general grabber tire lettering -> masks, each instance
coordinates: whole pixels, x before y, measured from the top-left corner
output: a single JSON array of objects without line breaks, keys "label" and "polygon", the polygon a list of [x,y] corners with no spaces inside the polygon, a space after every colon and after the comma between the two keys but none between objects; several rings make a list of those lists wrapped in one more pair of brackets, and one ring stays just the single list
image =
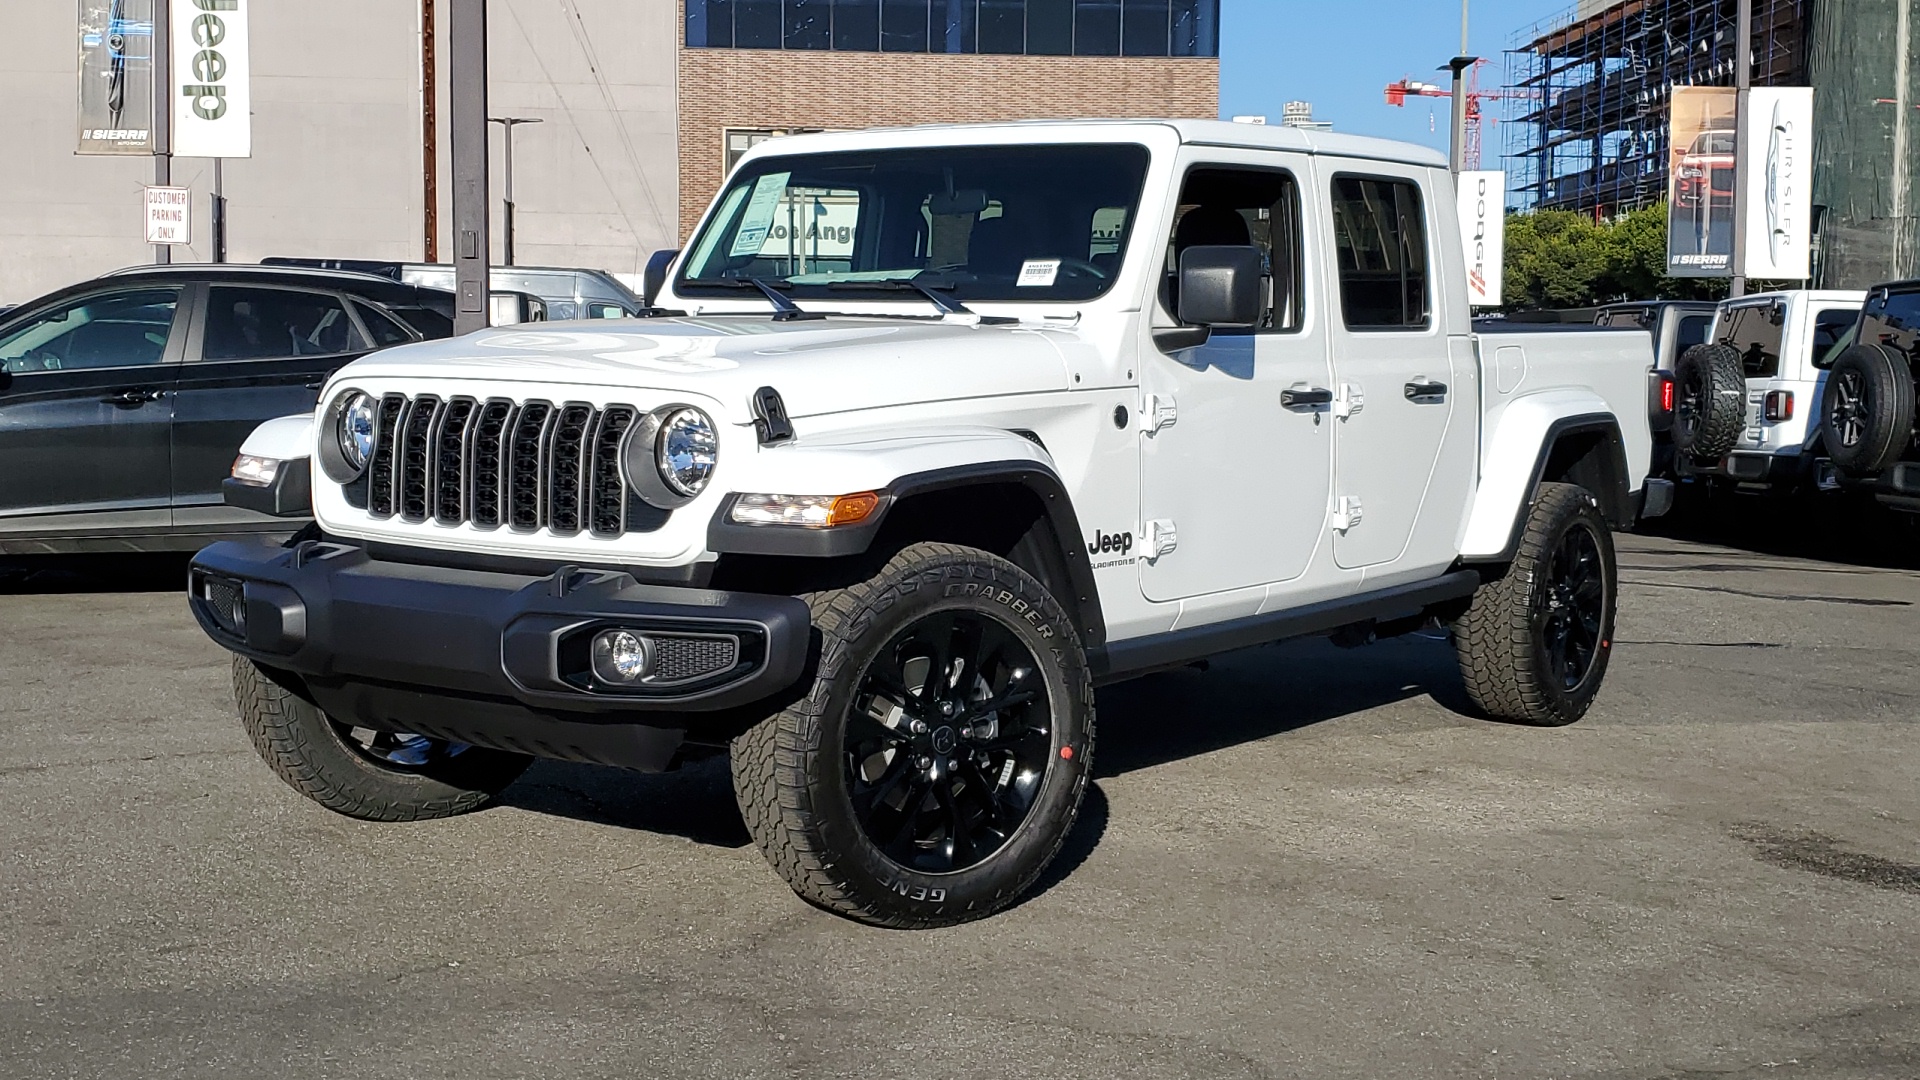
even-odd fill
[{"label": "general grabber tire lettering", "polygon": [[1541,726],[1564,726],[1586,714],[1603,680],[1611,650],[1617,594],[1617,571],[1611,533],[1594,496],[1581,486],[1544,482],[1537,490],[1514,561],[1500,578],[1482,584],[1452,632],[1464,684],[1473,702],[1491,718]]},{"label": "general grabber tire lettering", "polygon": [[1091,765],[1094,734],[1093,691],[1083,649],[1070,617],[1038,581],[1004,559],[966,547],[923,542],[906,548],[860,585],[807,595],[819,641],[817,668],[805,697],[737,738],[732,745],[733,782],[742,815],[766,858],[802,899],[864,923],[893,928],[924,928],[956,924],[993,914],[1022,896],[1056,856],[1076,817]]},{"label": "general grabber tire lettering", "polygon": [[[297,791],[330,810],[362,820],[398,822],[442,818],[479,808],[512,783],[530,764],[531,758],[506,752],[428,740],[404,742],[391,735],[363,732],[341,725],[246,658],[235,656],[233,683],[241,721],[258,753],[279,777]],[[405,766],[396,762],[415,759],[420,763]]]},{"label": "general grabber tire lettering", "polygon": [[1687,349],[1675,367],[1676,414],[1671,437],[1677,450],[1700,463],[1717,462],[1735,447],[1745,423],[1746,403],[1745,369],[1738,352],[1724,345],[1704,344]]}]

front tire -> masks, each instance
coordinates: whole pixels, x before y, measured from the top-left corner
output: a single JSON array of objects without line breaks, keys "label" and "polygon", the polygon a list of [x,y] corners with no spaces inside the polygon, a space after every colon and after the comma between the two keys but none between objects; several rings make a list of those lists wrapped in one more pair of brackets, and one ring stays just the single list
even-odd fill
[{"label": "front tire", "polygon": [[1452,632],[1464,684],[1474,704],[1491,718],[1538,726],[1565,726],[1583,718],[1601,686],[1610,656],[1617,598],[1617,570],[1611,533],[1593,494],[1575,484],[1541,483],[1515,558],[1504,575],[1481,586]]},{"label": "front tire", "polygon": [[234,656],[233,686],[242,723],[260,756],[284,782],[313,801],[340,814],[364,820],[395,822],[444,818],[479,808],[512,783],[531,764],[531,758],[513,753],[359,729],[338,722],[245,658]]},{"label": "front tire", "polygon": [[893,928],[929,928],[979,919],[1010,905],[1031,886],[1057,854],[1074,822],[1090,771],[1095,721],[1090,673],[1070,617],[1038,581],[1009,562],[979,550],[925,542],[906,548],[862,584],[807,596],[820,644],[815,676],[807,696],[738,737],[731,746],[734,787],[744,821],[770,863],[802,899],[858,921]]}]

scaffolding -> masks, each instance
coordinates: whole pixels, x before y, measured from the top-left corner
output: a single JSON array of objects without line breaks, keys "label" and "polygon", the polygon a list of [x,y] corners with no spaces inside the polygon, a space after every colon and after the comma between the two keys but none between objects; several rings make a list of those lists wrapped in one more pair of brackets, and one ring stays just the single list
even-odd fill
[{"label": "scaffolding", "polygon": [[[1669,162],[1668,109],[1675,86],[1733,86],[1737,0],[1583,0],[1574,8],[1515,33],[1507,53],[1507,115],[1503,137],[1510,187],[1520,208],[1571,210],[1600,216],[1646,206],[1666,199]],[[1755,0],[1752,85],[1807,85],[1808,0]]]}]

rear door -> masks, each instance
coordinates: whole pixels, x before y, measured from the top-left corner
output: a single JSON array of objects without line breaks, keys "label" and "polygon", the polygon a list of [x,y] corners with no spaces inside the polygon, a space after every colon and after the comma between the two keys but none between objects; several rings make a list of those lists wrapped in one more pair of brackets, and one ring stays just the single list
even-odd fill
[{"label": "rear door", "polygon": [[122,535],[165,530],[169,522],[169,433],[175,377],[186,331],[180,285],[122,286],[62,301],[12,322],[0,336],[0,521],[0,538],[38,533],[52,535]]},{"label": "rear door", "polygon": [[[1356,161],[1328,175],[1319,201],[1329,223],[1339,303],[1330,323],[1336,391],[1331,423],[1334,437],[1333,552],[1340,568],[1380,567],[1413,573],[1442,568],[1454,560],[1457,524],[1469,497],[1478,404],[1477,370],[1466,333],[1451,334],[1444,313],[1438,220],[1423,191],[1424,168]],[[1423,507],[1430,499],[1438,509],[1423,520]]]},{"label": "rear door", "polygon": [[173,521],[177,528],[214,528],[270,524],[272,519],[223,505],[221,487],[242,442],[262,421],[314,410],[321,384],[333,371],[370,350],[365,330],[339,294],[318,290],[237,283],[212,283],[205,287],[205,310],[190,338],[175,397],[171,455]]}]

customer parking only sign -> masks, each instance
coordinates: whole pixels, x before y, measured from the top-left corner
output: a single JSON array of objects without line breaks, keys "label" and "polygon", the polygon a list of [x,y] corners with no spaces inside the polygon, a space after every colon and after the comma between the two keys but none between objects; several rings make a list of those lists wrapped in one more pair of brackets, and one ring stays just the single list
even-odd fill
[{"label": "customer parking only sign", "polygon": [[145,189],[146,225],[146,243],[157,245],[184,245],[191,243],[190,222],[191,192],[187,187],[149,186]]}]

